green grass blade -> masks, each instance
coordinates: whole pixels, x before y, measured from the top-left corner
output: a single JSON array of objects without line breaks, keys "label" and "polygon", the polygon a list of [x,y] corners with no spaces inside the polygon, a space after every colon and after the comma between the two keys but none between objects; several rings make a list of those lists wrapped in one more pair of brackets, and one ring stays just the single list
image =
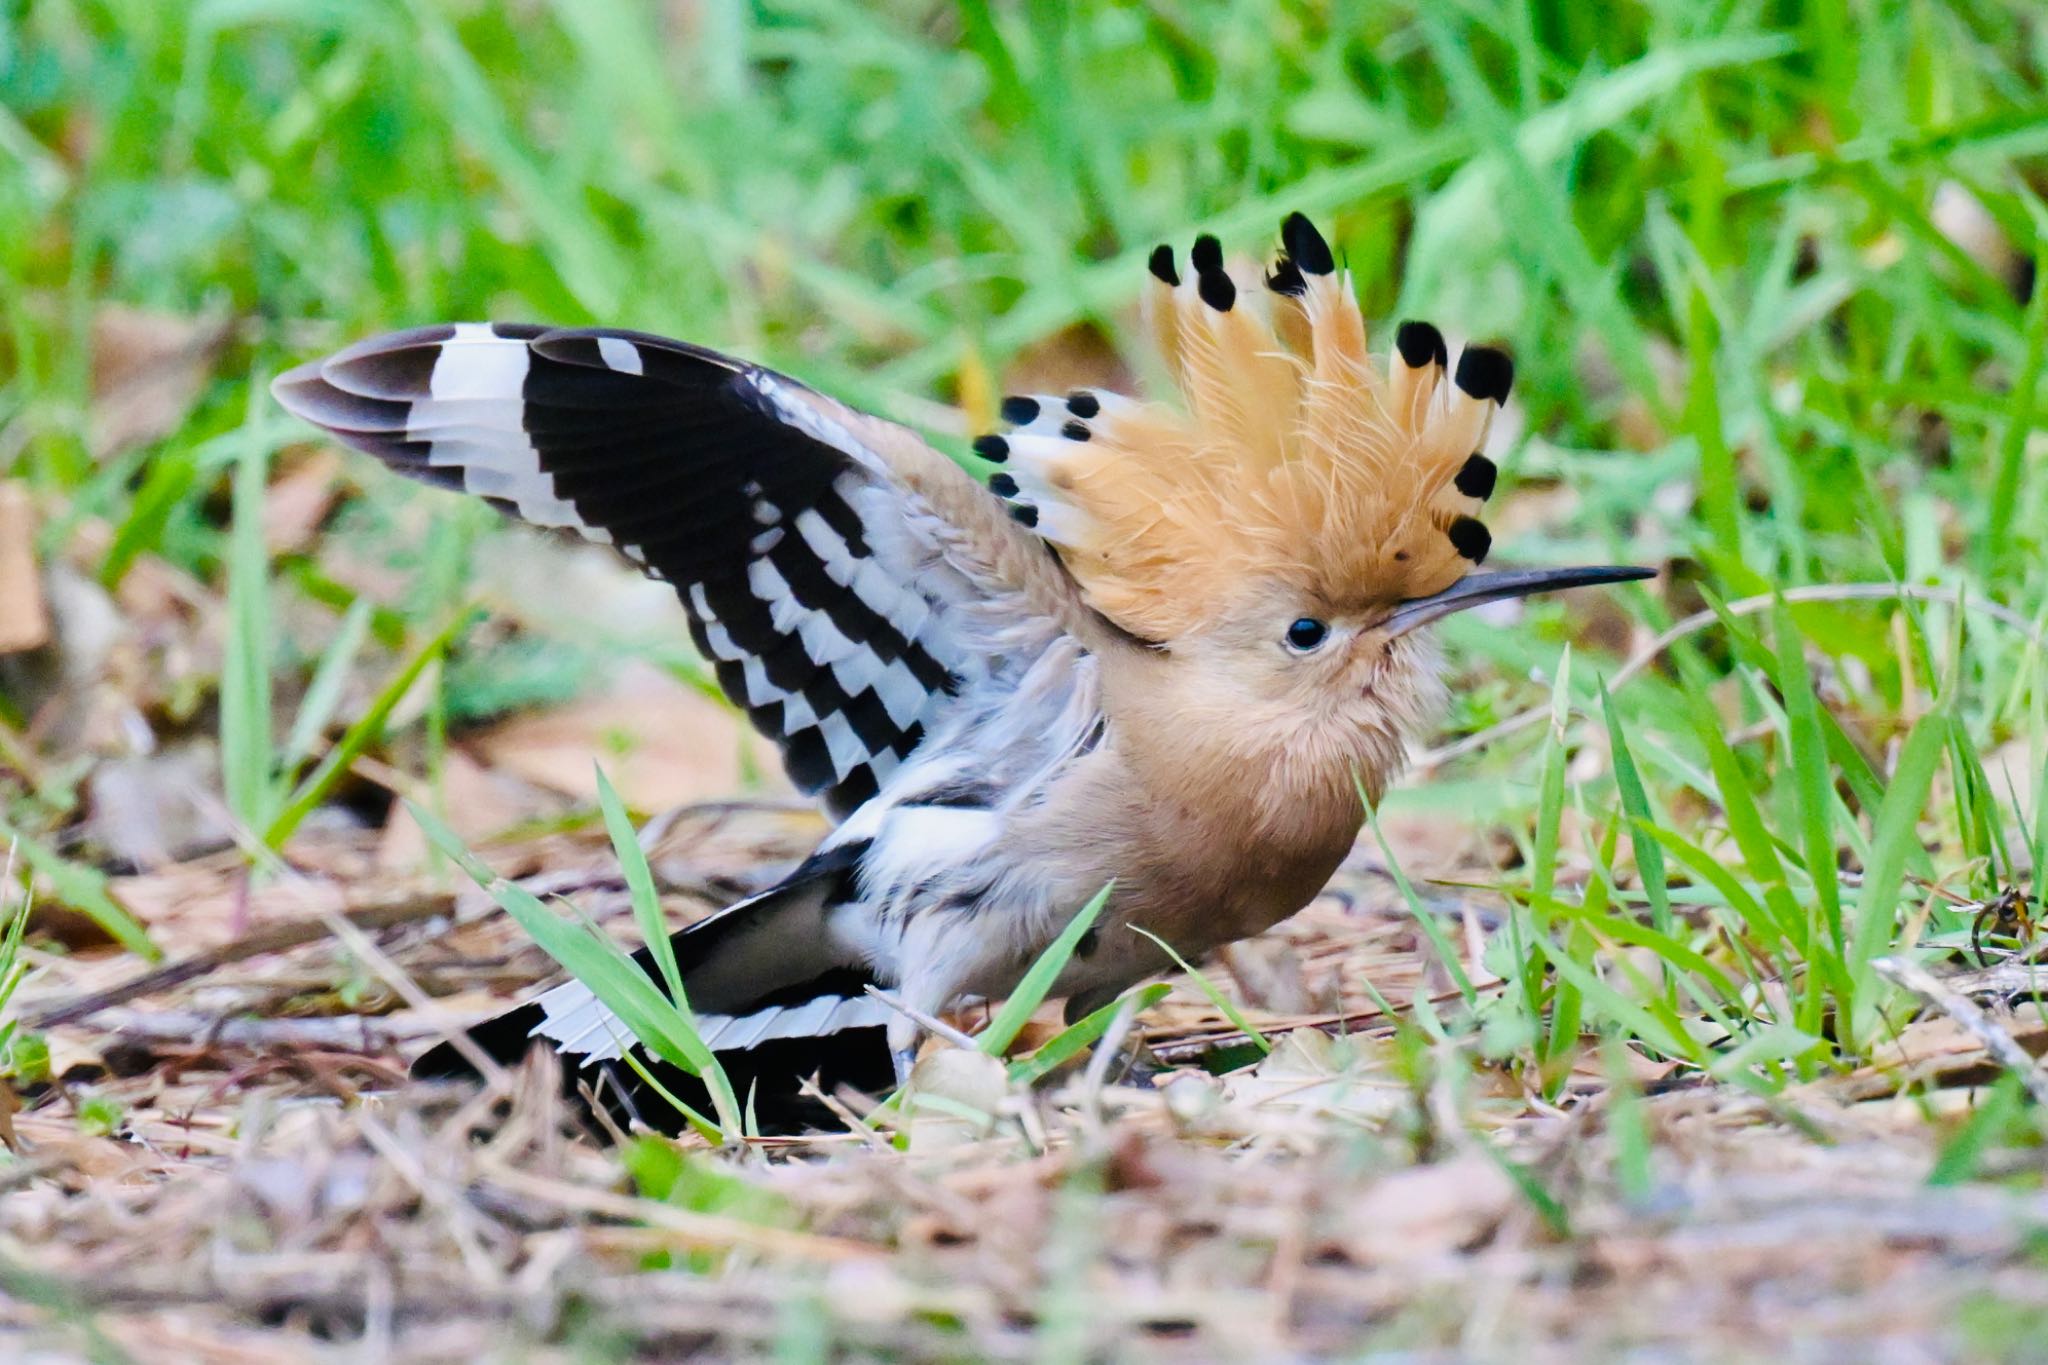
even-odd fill
[{"label": "green grass blade", "polygon": [[229,809],[246,829],[262,830],[276,817],[278,773],[272,733],[271,645],[268,558],[263,539],[263,517],[269,452],[250,430],[243,435],[232,483],[232,523],[228,536],[227,624],[220,684],[220,737],[224,787]]},{"label": "green grass blade", "polygon": [[[1720,896],[1722,905],[1732,914],[1736,922],[1731,939],[1745,954],[1741,936],[1745,933],[1758,940],[1756,947],[1768,960],[1781,957],[1786,944],[1760,900],[1722,860],[1672,830],[1639,824],[1638,828],[1657,841],[1695,877]],[[1751,977],[1783,974],[1774,960],[1769,966],[1746,962]]]},{"label": "green grass blade", "polygon": [[689,1009],[667,922],[646,856],[623,803],[600,765],[593,766],[603,822],[621,867],[639,930],[670,994],[687,1016]]},{"label": "green grass blade", "polygon": [[1654,823],[1647,792],[1603,677],[1599,683],[1599,697],[1608,732],[1615,780],[1625,818],[1629,819],[1631,846],[1643,892],[1649,903],[1654,927],[1667,936],[1673,931],[1667,872],[1662,846],[1655,840],[1642,837],[1638,828]]},{"label": "green grass blade", "polygon": [[1776,604],[1774,621],[1778,647],[1775,680],[1786,710],[1803,858],[1818,901],[1830,950],[1839,955],[1844,945],[1836,848],[1832,830],[1834,789],[1819,719],[1819,707],[1805,663],[1803,637],[1794,626],[1788,606],[1781,600]]},{"label": "green grass blade", "polygon": [[1940,706],[1920,718],[1907,738],[1877,817],[1872,842],[1872,861],[1865,869],[1849,937],[1847,965],[1854,992],[1854,1038],[1864,1038],[1880,982],[1870,962],[1891,945],[1895,914],[1903,887],[1908,844],[1917,845],[1917,824],[1946,745],[1948,711]]},{"label": "green grass blade", "polygon": [[1755,899],[1767,914],[1773,938],[1787,940],[1805,954],[1806,923],[1790,890],[1772,835],[1764,819],[1755,787],[1723,733],[1723,722],[1709,698],[1710,687],[1704,665],[1687,650],[1676,651],[1692,694],[1693,734],[1706,753],[1729,830],[1759,893]]},{"label": "green grass blade", "polygon": [[1263,1053],[1270,1053],[1272,1045],[1259,1030],[1252,1025],[1233,1001],[1201,972],[1185,960],[1166,940],[1137,925],[1129,925],[1130,929],[1151,941],[1170,957],[1178,967],[1193,980],[1197,987],[1218,1010]]},{"label": "green grass blade", "polygon": [[687,1122],[693,1130],[710,1142],[722,1143],[728,1130],[722,1128],[717,1122],[703,1115],[674,1094],[659,1080],[636,1052],[622,1049],[621,1059],[643,1083]]},{"label": "green grass blade", "polygon": [[[620,863],[641,935],[668,991],[669,1000],[680,1021],[680,1032],[690,1040],[702,1037],[683,984],[665,914],[662,909],[650,865],[621,799],[599,766],[596,777],[600,805],[607,832]],[[700,1044],[690,1054],[713,1097],[714,1108],[726,1132],[743,1132],[737,1124],[739,1105],[729,1079],[715,1054]]]},{"label": "green grass blade", "polygon": [[46,880],[54,901],[83,913],[125,948],[153,962],[163,957],[143,925],[112,894],[108,877],[97,869],[65,858],[52,848],[26,835],[0,814],[0,838],[13,842],[23,862]]},{"label": "green grass blade", "polygon": [[[0,1016],[4,1016],[9,1000],[27,974],[27,967],[19,962],[21,946],[33,907],[33,893],[27,885],[17,886],[14,876],[15,861],[19,851],[18,840],[10,839],[5,868],[0,870]],[[0,1051],[4,1051],[7,1039],[11,1037],[17,1021],[9,1019],[0,1024]]]},{"label": "green grass blade", "polygon": [[1001,1057],[1048,994],[1070,960],[1078,945],[1108,901],[1115,884],[1112,880],[1093,896],[1072,918],[1053,942],[1038,958],[989,1024],[977,1037],[976,1041],[983,1054]]},{"label": "green grass blade", "polygon": [[1617,1023],[1663,1055],[1706,1067],[1712,1060],[1701,1045],[1607,983],[1590,967],[1570,957],[1544,933],[1531,934],[1531,946],[1560,976],[1576,987],[1587,1004],[1601,1015]]},{"label": "green grass blade", "polygon": [[476,611],[464,611],[426,642],[381,690],[368,709],[348,729],[294,791],[289,801],[263,833],[264,845],[273,850],[280,849],[306,817],[318,807],[353,761],[382,737],[387,719],[429,666],[444,656],[451,646],[481,615]]},{"label": "green grass blade", "polygon": [[[1071,1060],[1100,1039],[1132,996],[1128,993],[1104,1005],[1064,1029],[1028,1056],[1011,1063],[1008,1076],[1014,1084],[1032,1084]],[[1169,983],[1153,983],[1135,992],[1134,1013],[1141,1014],[1156,1006],[1170,995],[1172,988]]]},{"label": "green grass blade", "polygon": [[1433,913],[1423,903],[1403,871],[1379,824],[1377,812],[1366,798],[1363,786],[1354,778],[1354,784],[1367,811],[1367,822],[1383,855],[1387,867],[1404,902],[1450,977],[1468,1008],[1475,1006],[1478,996],[1462,961]]},{"label": "green grass blade", "polygon": [[1552,911],[1562,919],[1583,924],[1603,938],[1648,949],[1668,968],[1675,968],[1699,978],[1716,994],[1731,1001],[1739,995],[1739,986],[1723,969],[1697,950],[1676,937],[1662,932],[1631,917],[1612,913],[1594,913],[1588,908],[1555,903]]},{"label": "green grass blade", "polygon": [[1648,1202],[1654,1186],[1652,1167],[1652,1142],[1642,1093],[1628,1067],[1628,1048],[1617,1039],[1606,1039],[1601,1054],[1608,1085],[1604,1115],[1606,1130],[1613,1157],[1613,1169],[1625,1201],[1640,1208]]},{"label": "green grass blade", "polygon": [[339,705],[352,667],[368,635],[373,610],[368,599],[360,598],[349,606],[313,673],[284,746],[282,760],[284,771],[294,775],[311,757]]},{"label": "green grass blade", "polygon": [[[652,979],[606,936],[554,912],[523,887],[497,876],[470,852],[455,833],[417,802],[405,803],[431,843],[483,888],[552,958],[592,992],[646,1048],[666,1061],[700,1077],[717,1066],[714,1056]],[[729,1085],[711,1090],[715,1100],[731,1106],[733,1112],[719,1114],[720,1129],[729,1136],[741,1132]]]},{"label": "green grass blade", "polygon": [[2015,546],[2010,534],[2015,514],[2022,506],[2039,507],[2039,499],[2022,497],[2022,479],[2028,442],[2039,427],[2034,406],[2048,350],[2048,290],[2036,288],[2028,305],[2023,326],[2024,349],[2009,391],[2009,409],[1999,443],[1997,468],[1988,504],[1987,528],[1976,540],[1981,572],[1993,579],[2000,561],[2011,555]]},{"label": "green grass blade", "polygon": [[1558,850],[1558,839],[1562,812],[1567,741],[1566,729],[1570,715],[1571,650],[1568,644],[1561,654],[1550,693],[1550,721],[1539,788],[1539,800],[1531,867],[1531,893],[1534,898],[1548,898],[1553,889]]},{"label": "green grass blade", "polygon": [[1931,1186],[1955,1186],[1976,1179],[1986,1155],[2009,1139],[2025,1115],[2026,1092],[2019,1076],[2008,1071],[1987,1091],[1964,1125],[1952,1134],[1939,1151],[1925,1182]]}]

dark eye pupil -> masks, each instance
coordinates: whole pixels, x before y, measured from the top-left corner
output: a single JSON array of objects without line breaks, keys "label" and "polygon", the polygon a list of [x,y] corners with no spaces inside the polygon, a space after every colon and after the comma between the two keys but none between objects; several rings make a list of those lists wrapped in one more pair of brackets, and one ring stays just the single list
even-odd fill
[{"label": "dark eye pupil", "polygon": [[1323,642],[1328,632],[1327,624],[1312,618],[1299,618],[1290,625],[1287,632],[1288,643],[1296,649],[1305,650],[1313,649]]}]

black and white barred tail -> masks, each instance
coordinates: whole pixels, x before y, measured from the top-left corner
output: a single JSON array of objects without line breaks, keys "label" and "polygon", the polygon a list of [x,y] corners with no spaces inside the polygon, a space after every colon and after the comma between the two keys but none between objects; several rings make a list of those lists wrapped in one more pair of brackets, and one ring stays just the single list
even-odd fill
[{"label": "black and white barred tail", "polygon": [[[874,979],[837,921],[856,898],[855,877],[865,843],[856,840],[814,854],[783,882],[672,935],[671,944],[703,1040],[721,1059],[741,1096],[758,1080],[757,1119],[770,1132],[822,1121],[826,1114],[798,1095],[798,1078],[815,1076],[828,1093],[839,1084],[870,1091],[885,1088],[894,1075],[883,1031],[891,1011],[867,992]],[[582,982],[572,979],[471,1030],[469,1038],[496,1060],[512,1065],[534,1046],[549,1045],[562,1059],[571,1082],[583,1084],[618,1117],[673,1129],[680,1118],[623,1060],[630,1054],[687,1103],[706,1113],[702,1087],[695,1079],[661,1066]],[[415,1062],[413,1075],[424,1078],[469,1075],[472,1067],[453,1044],[443,1042]],[[651,953],[642,947],[633,960],[652,977],[658,974]]]}]

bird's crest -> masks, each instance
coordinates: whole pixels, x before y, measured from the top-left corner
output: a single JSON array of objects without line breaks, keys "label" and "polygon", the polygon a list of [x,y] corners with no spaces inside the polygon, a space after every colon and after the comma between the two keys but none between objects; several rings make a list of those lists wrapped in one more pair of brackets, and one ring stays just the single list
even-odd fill
[{"label": "bird's crest", "polygon": [[1231,277],[1215,237],[1197,238],[1183,277],[1166,245],[1151,255],[1153,323],[1158,346],[1181,391],[1185,409],[1088,390],[1057,398],[1011,398],[1002,407],[1009,434],[981,438],[976,450],[1006,466],[989,481],[1062,557],[1096,609],[1139,636],[1162,641],[1187,633],[1250,577],[1279,578],[1339,609],[1389,604],[1446,589],[1486,556],[1491,537],[1476,515],[1493,487],[1496,470],[1480,449],[1512,379],[1512,364],[1501,350],[1468,346],[1452,374],[1442,335],[1428,323],[1402,323],[1384,368],[1375,363],[1347,270],[1337,270],[1328,244],[1306,217],[1294,213],[1282,226],[1283,251],[1262,285]]}]

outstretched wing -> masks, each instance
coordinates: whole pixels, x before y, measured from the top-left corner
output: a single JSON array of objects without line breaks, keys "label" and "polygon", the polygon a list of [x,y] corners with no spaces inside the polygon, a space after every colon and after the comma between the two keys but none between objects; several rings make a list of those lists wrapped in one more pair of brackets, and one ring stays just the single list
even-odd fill
[{"label": "outstretched wing", "polygon": [[970,619],[992,589],[946,552],[947,527],[904,484],[884,447],[909,433],[841,407],[786,377],[689,344],[633,332],[494,324],[439,325],[377,337],[280,376],[273,389],[286,408],[411,477],[480,495],[528,521],[608,543],[675,588],[687,608],[696,645],[714,664],[723,690],[780,749],[791,780],[842,816],[866,800],[919,743],[955,695],[984,677],[992,662]]}]

